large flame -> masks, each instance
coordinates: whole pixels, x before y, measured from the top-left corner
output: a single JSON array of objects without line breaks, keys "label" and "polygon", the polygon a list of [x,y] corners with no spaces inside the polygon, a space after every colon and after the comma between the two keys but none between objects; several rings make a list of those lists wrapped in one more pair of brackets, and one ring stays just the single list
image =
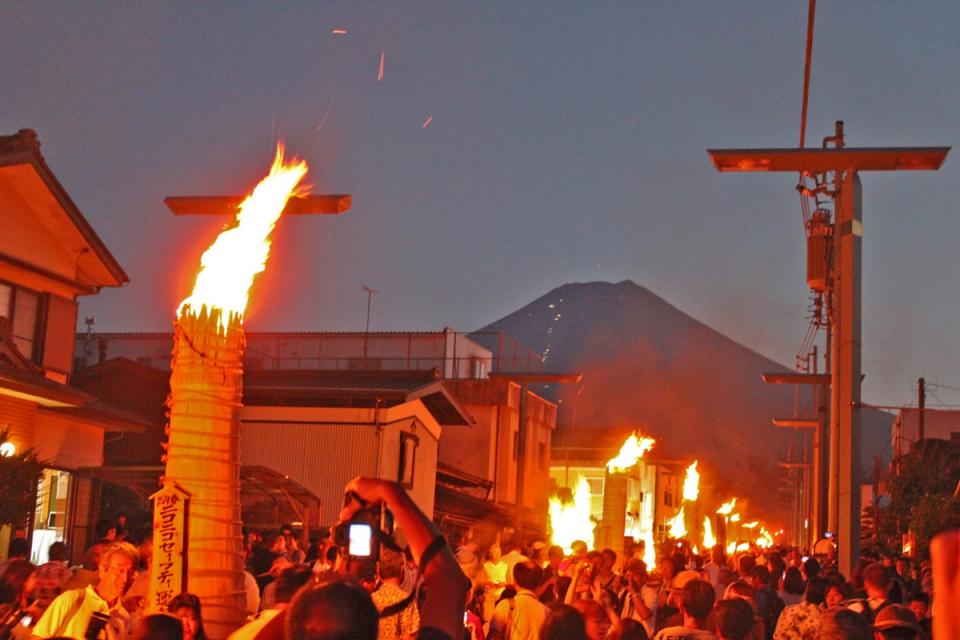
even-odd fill
[{"label": "large flame", "polygon": [[725,503],[719,508],[716,511],[717,514],[729,516],[732,512],[736,504],[737,498],[735,497],[729,501]]},{"label": "large flame", "polygon": [[178,317],[189,307],[195,315],[202,307],[222,309],[221,325],[225,326],[231,314],[242,317],[247,305],[249,290],[256,275],[264,270],[270,249],[270,235],[289,198],[296,194],[296,188],[308,170],[306,162],[296,159],[285,163],[283,145],[278,145],[276,156],[269,173],[240,205],[235,222],[223,231],[201,257],[201,269],[197,276],[193,291],[178,307]]},{"label": "large flame", "polygon": [[697,501],[699,494],[699,483],[700,475],[697,469],[698,461],[695,460],[686,470],[683,488],[683,500],[693,502]]},{"label": "large flame", "polygon": [[683,505],[680,510],[673,519],[668,521],[669,529],[668,534],[675,539],[681,539],[688,533],[685,524],[685,508]]},{"label": "large flame", "polygon": [[717,541],[713,534],[711,518],[708,516],[704,516],[703,539],[703,545],[706,550],[711,550],[717,543]]},{"label": "large flame", "polygon": [[558,497],[550,497],[548,511],[550,523],[552,543],[563,548],[564,552],[569,555],[572,551],[572,543],[577,540],[583,540],[591,550],[594,544],[593,524],[590,519],[590,509],[591,497],[589,484],[584,478],[580,477],[574,494],[572,503],[562,503]]},{"label": "large flame", "polygon": [[639,436],[634,432],[623,444],[617,456],[609,460],[606,465],[608,470],[612,473],[623,473],[636,464],[641,459],[644,454],[654,446],[655,440],[652,438]]}]

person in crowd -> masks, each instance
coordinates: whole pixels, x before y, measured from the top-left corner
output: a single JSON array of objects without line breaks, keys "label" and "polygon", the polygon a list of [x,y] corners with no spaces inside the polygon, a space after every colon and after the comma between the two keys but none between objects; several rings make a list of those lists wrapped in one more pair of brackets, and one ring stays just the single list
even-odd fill
[{"label": "person in crowd", "polygon": [[[363,505],[383,504],[393,512],[398,529],[402,530],[424,579],[423,588],[426,596],[420,611],[421,627],[419,635],[431,638],[443,633],[450,638],[462,638],[464,631],[464,605],[471,584],[459,567],[453,553],[435,525],[417,506],[399,483],[386,480],[360,477],[348,483],[344,492],[357,497],[344,507],[340,515],[341,522],[349,521]],[[301,591],[290,605],[285,620],[287,637],[302,640],[349,638],[357,640],[374,640],[378,631],[378,614],[369,593],[342,580],[333,580]]]},{"label": "person in crowd", "polygon": [[632,559],[626,564],[624,579],[625,586],[620,595],[620,600],[623,604],[620,613],[621,620],[632,620],[641,624],[649,637],[654,636],[658,593],[656,588],[648,585],[648,577],[645,565],[642,560]]},{"label": "person in crowd", "polygon": [[780,590],[778,594],[783,601],[785,606],[800,604],[803,600],[804,588],[804,581],[800,569],[794,566],[790,566],[785,569],[783,576],[780,582]]},{"label": "person in crowd", "polygon": [[907,605],[914,614],[921,633],[921,638],[929,639],[932,635],[932,630],[931,619],[929,618],[930,598],[928,594],[919,590],[915,590],[908,595],[908,601]]},{"label": "person in crowd", "polygon": [[818,640],[871,640],[870,627],[862,615],[845,608],[828,609],[821,615],[819,628],[817,636]]},{"label": "person in crowd", "polygon": [[486,559],[482,566],[482,576],[478,582],[483,586],[485,594],[484,601],[483,618],[489,621],[493,615],[493,611],[506,585],[508,565],[502,560],[501,550],[499,544],[495,543],[487,550]]},{"label": "person in crowd", "polygon": [[806,581],[819,576],[821,571],[821,566],[818,560],[813,557],[808,557],[800,566],[803,575],[802,576],[803,580]]},{"label": "person in crowd", "polygon": [[122,604],[122,599],[131,582],[138,558],[136,548],[125,542],[115,542],[104,547],[98,567],[98,581],[96,585],[64,592],[52,602],[34,628],[34,636],[41,638],[59,637],[84,638],[92,621],[96,624],[98,617],[103,626],[106,640],[126,640],[132,631],[132,616]]},{"label": "person in crowd", "polygon": [[[750,582],[743,580],[734,580],[726,589],[724,595],[724,600],[735,599],[739,599],[746,602],[754,613],[755,621],[750,630],[748,636],[749,640],[765,640],[768,636],[765,622],[759,614],[759,609],[757,601],[757,591]],[[772,637],[771,633],[768,637]]]},{"label": "person in crowd", "polygon": [[697,578],[690,580],[684,584],[680,596],[680,611],[683,621],[682,625],[666,627],[660,630],[654,640],[712,640],[716,637],[707,628],[707,619],[713,607],[715,599],[715,591],[709,582]]},{"label": "person in crowd", "polygon": [[877,612],[873,625],[875,640],[915,640],[919,638],[920,629],[916,618],[910,609],[902,605],[893,604]]},{"label": "person in crowd", "polygon": [[616,618],[611,618],[611,612],[598,602],[590,599],[579,599],[573,603],[573,607],[580,612],[584,620],[586,635],[589,640],[606,640],[611,628],[619,622]]},{"label": "person in crowd", "polygon": [[659,629],[664,626],[664,622],[680,612],[676,600],[673,582],[677,574],[677,569],[673,557],[664,555],[658,558],[656,572],[648,578],[647,586],[657,591],[657,601],[655,615],[655,628]]},{"label": "person in crowd", "polygon": [[128,527],[128,519],[126,514],[121,512],[117,517],[114,527],[115,533],[115,541],[126,541],[130,534]]},{"label": "person in crowd", "polygon": [[180,620],[170,614],[164,613],[158,613],[145,616],[137,625],[136,628],[131,636],[131,640],[184,640],[183,635],[183,626]]},{"label": "person in crowd", "polygon": [[783,601],[777,594],[775,589],[771,587],[771,576],[766,566],[757,566],[747,575],[747,579],[756,591],[757,612],[763,622],[766,637],[771,638],[780,614],[785,605]]},{"label": "person in crowd", "polygon": [[536,640],[548,612],[547,607],[539,601],[535,591],[542,581],[543,569],[529,560],[517,563],[513,568],[517,594],[510,598],[504,598],[496,606],[489,625],[488,640]]},{"label": "person in crowd", "polygon": [[750,636],[756,622],[754,611],[745,600],[738,598],[724,599],[717,603],[714,613],[714,628],[716,637],[720,640],[745,640]]},{"label": "person in crowd", "polygon": [[515,585],[513,573],[513,568],[517,563],[527,561],[528,557],[523,552],[523,536],[521,532],[517,532],[509,539],[508,552],[502,555],[502,561],[507,565],[506,578],[506,585]]},{"label": "person in crowd", "polygon": [[[710,561],[704,565],[701,572],[704,579],[711,583],[718,598],[721,596],[726,585],[729,581],[723,582],[726,572],[726,557],[724,547],[718,544],[711,549],[710,556]],[[723,588],[720,587],[723,583]]]},{"label": "person in crowd", "polygon": [[570,605],[560,604],[551,610],[544,621],[540,631],[539,640],[587,640],[586,627],[583,616],[577,609]]},{"label": "person in crowd", "polygon": [[282,635],[283,621],[281,617],[298,591],[314,578],[314,574],[310,568],[305,566],[294,566],[285,570],[277,577],[274,593],[274,601],[271,607],[263,609],[251,620],[228,636],[228,640],[252,640],[274,619],[280,617],[277,623],[279,627],[277,635]]},{"label": "person in crowd", "polygon": [[292,524],[283,524],[280,530],[280,534],[284,540],[284,554],[287,560],[292,564],[299,564],[305,562],[306,556],[305,552],[301,549],[293,528]]},{"label": "person in crowd", "polygon": [[829,609],[841,606],[852,597],[852,591],[849,584],[842,580],[842,575],[840,580],[829,580],[827,592],[824,604],[824,609]]},{"label": "person in crowd", "polygon": [[2,577],[8,567],[13,563],[20,560],[29,561],[30,551],[30,546],[29,542],[26,538],[16,537],[11,540],[8,549],[8,554],[7,559],[0,564],[0,577]]},{"label": "person in crowd", "polygon": [[301,590],[291,604],[286,616],[286,637],[295,640],[376,640],[378,632],[378,613],[369,594],[359,586],[339,580],[331,580],[312,588]]},{"label": "person in crowd", "polygon": [[138,548],[139,554],[139,562],[138,571],[132,583],[125,596],[133,605],[137,605],[140,601],[145,601],[148,596],[150,576],[150,568],[152,563],[153,547],[153,540],[152,536],[147,536],[141,543]]},{"label": "person in crowd", "polygon": [[182,593],[172,599],[168,604],[168,612],[174,615],[181,621],[183,629],[183,640],[208,640],[204,630],[200,599],[196,595],[188,593]]},{"label": "person in crowd", "polygon": [[640,623],[631,619],[622,619],[613,627],[608,636],[608,640],[649,640],[649,636],[644,626]]},{"label": "person in crowd", "polygon": [[101,543],[96,543],[85,550],[83,564],[73,570],[73,577],[64,585],[64,590],[81,589],[87,586],[96,584],[99,579],[98,572],[99,562],[103,551],[106,545]]},{"label": "person in crowd", "polygon": [[95,523],[95,532],[98,543],[107,544],[116,541],[116,523],[106,518],[102,518]]},{"label": "person in crowd", "polygon": [[872,623],[878,613],[885,608],[894,604],[888,597],[888,593],[890,585],[890,576],[886,568],[882,564],[874,562],[868,565],[862,570],[862,579],[866,598],[853,601],[847,606],[852,610],[863,615],[868,623]]},{"label": "person in crowd", "polygon": [[406,636],[414,633],[420,627],[419,612],[415,599],[416,594],[404,591],[401,586],[404,572],[405,559],[403,553],[382,548],[378,565],[380,587],[371,593],[372,598],[380,616],[378,640],[400,640]]},{"label": "person in crowd", "polygon": [[562,602],[565,595],[566,588],[569,584],[569,579],[561,574],[561,564],[564,558],[563,549],[556,545],[548,547],[546,554],[546,560],[543,566],[543,582],[538,589],[540,601],[549,606]]},{"label": "person in crowd", "polygon": [[599,562],[596,566],[596,570],[593,575],[593,581],[591,587],[593,598],[599,600],[601,595],[605,591],[611,591],[615,593],[619,592],[622,586],[620,581],[620,577],[614,570],[616,566],[617,558],[617,554],[612,549],[606,548],[601,551]]},{"label": "person in crowd", "polygon": [[780,616],[773,634],[773,640],[816,640],[819,624],[821,609],[826,596],[827,584],[823,578],[813,577],[807,581],[803,602],[799,604],[786,606]]}]

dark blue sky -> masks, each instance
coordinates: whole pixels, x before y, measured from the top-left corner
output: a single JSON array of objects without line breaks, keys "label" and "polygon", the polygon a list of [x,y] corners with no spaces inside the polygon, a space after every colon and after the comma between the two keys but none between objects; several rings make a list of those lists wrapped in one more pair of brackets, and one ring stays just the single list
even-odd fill
[{"label": "dark blue sky", "polygon": [[[772,358],[790,365],[805,330],[804,234],[792,175],[717,175],[704,149],[797,145],[807,3],[631,2],[550,2],[6,3],[0,7],[0,133],[36,128],[49,163],[131,278],[130,285],[84,302],[80,315],[97,315],[97,330],[166,330],[204,248],[222,221],[172,216],[161,203],[165,195],[242,192],[265,173],[277,135],[309,161],[315,192],[352,192],[355,208],[342,218],[304,217],[282,221],[269,269],[256,286],[247,324],[252,329],[363,329],[366,298],[361,285],[374,286],[373,329],[476,329],[566,282],[633,279],[704,322]],[[880,404],[909,403],[917,376],[960,388],[958,159],[951,154],[941,172],[864,175],[864,342],[865,398]],[[960,4],[949,2],[819,2],[808,133],[811,142],[831,133],[835,119],[845,119],[850,146],[956,145],[960,132]],[[939,389],[943,401],[960,404],[960,393]],[[376,82],[381,50],[385,59],[384,80]]]}]

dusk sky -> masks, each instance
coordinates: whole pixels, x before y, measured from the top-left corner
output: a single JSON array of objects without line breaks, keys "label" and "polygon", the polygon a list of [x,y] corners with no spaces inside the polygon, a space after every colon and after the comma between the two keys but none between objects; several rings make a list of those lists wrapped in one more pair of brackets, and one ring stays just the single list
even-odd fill
[{"label": "dusk sky", "polygon": [[[130,277],[130,285],[83,301],[79,317],[96,315],[95,331],[169,331],[177,303],[187,295],[201,252],[226,220],[172,215],[162,203],[164,196],[244,193],[266,173],[277,138],[309,162],[314,193],[352,193],[353,209],[342,217],[308,216],[281,220],[268,269],[255,286],[246,326],[253,330],[363,330],[367,285],[381,291],[373,298],[373,330],[471,330],[490,323],[563,283],[631,279],[732,338],[790,367],[806,328],[805,242],[794,174],[718,174],[707,159],[706,148],[797,146],[799,131],[807,2],[550,2],[292,2],[118,3],[13,2],[0,5],[0,135],[31,127],[38,132],[47,162]],[[864,173],[863,360],[865,401],[886,405],[913,403],[917,377],[960,389],[960,185],[956,148],[939,172]],[[960,2],[832,2],[818,2],[807,143],[815,146],[844,119],[848,146],[956,146],[960,133]],[[934,386],[927,404],[960,404],[960,392]]]}]

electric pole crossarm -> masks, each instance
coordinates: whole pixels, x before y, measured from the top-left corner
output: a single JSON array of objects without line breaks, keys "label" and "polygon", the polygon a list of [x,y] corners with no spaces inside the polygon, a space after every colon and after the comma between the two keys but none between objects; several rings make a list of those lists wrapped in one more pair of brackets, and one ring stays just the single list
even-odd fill
[{"label": "electric pole crossarm", "polygon": [[814,149],[712,149],[707,151],[713,165],[720,172],[805,172],[820,173],[845,170],[851,168],[862,171],[936,170],[940,168],[951,147],[859,148],[838,148]]}]

